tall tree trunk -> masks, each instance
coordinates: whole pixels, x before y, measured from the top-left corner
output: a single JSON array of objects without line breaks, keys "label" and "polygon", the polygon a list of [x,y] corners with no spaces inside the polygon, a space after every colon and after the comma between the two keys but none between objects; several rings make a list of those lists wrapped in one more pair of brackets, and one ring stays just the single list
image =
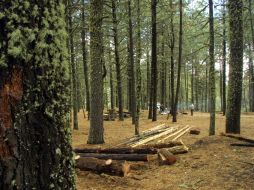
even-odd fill
[{"label": "tall tree trunk", "polygon": [[[225,115],[226,111],[226,58],[227,54],[226,49],[226,8],[224,5],[223,10],[223,56],[222,73],[222,97],[223,101],[222,99],[223,109],[222,107],[223,116]],[[224,0],[224,4],[225,4],[225,0]]]},{"label": "tall tree trunk", "polygon": [[194,104],[194,63],[192,60],[191,67],[191,103]]},{"label": "tall tree trunk", "polygon": [[109,73],[110,71],[109,76],[109,78],[110,82],[109,80],[110,86],[110,101],[111,109],[113,110],[115,107],[114,91],[114,87],[113,76],[113,67],[111,53],[111,48],[108,53],[109,53],[109,60],[110,68]]},{"label": "tall tree trunk", "polygon": [[83,65],[84,72],[85,86],[85,93],[84,93],[86,97],[86,109],[88,113],[88,118],[89,120],[90,108],[90,89],[88,75],[88,69],[87,58],[86,41],[86,32],[85,15],[85,0],[82,0],[82,34],[81,32],[82,47]]},{"label": "tall tree trunk", "polygon": [[173,116],[173,111],[175,99],[175,86],[174,88],[175,84],[175,79],[174,81],[175,75],[174,58],[175,39],[174,28],[174,19],[173,0],[170,1],[171,15],[170,21],[171,31],[171,36],[170,51],[171,53],[170,57],[171,61],[171,83],[170,87],[171,91],[171,113]]},{"label": "tall tree trunk", "polygon": [[157,0],[151,0],[151,4],[152,20],[152,57],[151,62],[152,68],[151,73],[152,77],[152,81],[153,81],[151,85],[153,86],[153,110],[152,121],[157,121],[157,25],[156,21],[157,13],[156,6],[157,8]]},{"label": "tall tree trunk", "polygon": [[112,13],[113,29],[114,43],[115,61],[116,66],[117,90],[117,96],[119,111],[119,120],[122,121],[124,120],[123,115],[123,104],[122,87],[122,83],[121,68],[119,54],[119,47],[118,32],[118,28],[117,26],[118,24],[116,12],[116,2],[113,0],[112,1]]},{"label": "tall tree trunk", "polygon": [[152,78],[152,75],[150,71],[152,71],[152,65],[150,63],[149,48],[147,51],[147,85],[148,101],[149,101],[148,106],[149,111],[148,115],[148,119],[152,119],[152,112],[153,104],[152,106],[153,102],[152,104],[153,100],[153,96],[152,83],[153,82],[151,78]]},{"label": "tall tree trunk", "polygon": [[[136,109],[137,105],[136,100],[136,82],[134,60],[134,51],[133,36],[132,19],[131,4],[131,0],[128,0],[128,10],[129,26],[128,31],[129,29],[129,55],[130,61],[131,79],[131,100],[132,120],[132,124],[135,124],[136,116]],[[135,129],[135,133],[136,131],[138,129]]]},{"label": "tall tree trunk", "polygon": [[194,81],[195,97],[195,104],[196,110],[199,110],[199,76],[198,78],[199,73],[198,68],[198,64],[196,60],[195,59],[194,72],[195,70],[194,74],[195,72],[194,77]]},{"label": "tall tree trunk", "polygon": [[[6,1],[1,1],[0,8],[0,78],[0,189],[35,189],[39,190],[50,189],[75,189],[73,157],[70,141],[70,130],[67,120],[67,115],[70,109],[68,104],[69,84],[70,84],[68,70],[66,35],[66,29],[64,12],[65,8],[62,1],[41,1],[43,2],[31,1],[28,3],[25,1],[12,0],[11,3]],[[31,10],[39,9],[40,11],[33,14],[26,14]]]},{"label": "tall tree trunk", "polygon": [[[77,117],[78,110],[78,106],[77,89],[77,78],[76,65],[74,51],[74,43],[73,32],[73,28],[72,13],[70,9],[69,12],[69,34],[70,48],[71,60],[70,58],[71,63],[72,73],[72,87],[73,95],[72,93],[73,100],[72,98],[73,108],[73,128],[76,130],[78,130],[78,115]],[[72,1],[70,0],[69,0],[70,2],[70,6],[72,5]]]},{"label": "tall tree trunk", "polygon": [[210,122],[209,135],[215,135],[215,106],[216,102],[215,85],[215,73],[214,49],[214,28],[213,9],[213,0],[209,0],[209,31],[210,36],[209,51],[210,64],[209,73],[209,87],[210,91],[209,95],[210,95],[209,99],[210,103]]},{"label": "tall tree trunk", "polygon": [[207,113],[209,109],[208,100],[208,93],[209,95],[208,88],[208,65],[206,62],[206,69],[205,73],[206,77],[205,88],[205,110]]},{"label": "tall tree trunk", "polygon": [[164,61],[165,55],[165,48],[164,37],[164,33],[162,30],[162,40],[161,55],[161,98],[160,102],[163,106],[167,106],[165,105],[166,103],[166,62]]},{"label": "tall tree trunk", "polygon": [[102,16],[103,8],[103,0],[92,0],[90,6],[90,31],[91,41],[90,45],[91,65],[91,99],[90,106],[91,104],[90,117],[90,126],[88,138],[87,144],[99,144],[104,143],[104,139],[103,116],[103,110],[104,106],[103,97],[103,49],[102,26],[102,20],[103,14]]},{"label": "tall tree trunk", "polygon": [[[249,61],[250,77],[250,82],[251,102],[250,111],[253,112],[254,112],[254,79],[253,64],[253,60],[251,56],[251,52],[249,58],[250,63]],[[253,11],[252,4],[252,0],[249,0],[249,9],[250,25],[251,29],[252,43],[252,47],[254,51],[254,27],[253,20],[252,9]],[[250,47],[250,53],[251,51],[251,45]]]},{"label": "tall tree trunk", "polygon": [[127,44],[128,55],[127,58],[128,56],[127,61],[128,59],[127,66],[127,80],[128,78],[127,83],[127,94],[128,106],[128,110],[131,114],[131,117],[133,112],[132,103],[132,74],[131,65],[130,50],[130,44],[129,39],[128,37]]},{"label": "tall tree trunk", "polygon": [[249,51],[248,49],[249,53],[249,103],[250,101],[249,106],[251,112],[254,112],[254,79],[253,64],[252,52],[251,48],[251,44],[249,42],[248,47],[249,45]]},{"label": "tall tree trunk", "polygon": [[241,109],[242,89],[242,85],[243,63],[243,20],[242,16],[243,10],[243,4],[242,0],[228,0],[229,18],[229,41],[230,43],[229,48],[230,52],[229,69],[229,75],[228,94],[226,120],[226,133],[240,133],[240,119]]},{"label": "tall tree trunk", "polygon": [[140,116],[141,100],[141,64],[140,66],[141,58],[141,23],[140,15],[141,17],[140,4],[140,0],[137,0],[137,62],[136,69],[137,87],[137,107],[136,114],[137,114],[135,122],[135,135],[139,135],[139,120]]},{"label": "tall tree trunk", "polygon": [[179,10],[180,14],[179,33],[179,50],[178,63],[178,67],[177,80],[176,93],[174,105],[173,112],[173,117],[172,121],[175,122],[177,121],[176,115],[177,115],[178,100],[179,96],[181,75],[182,56],[182,44],[183,28],[183,5],[182,0],[179,0]]}]

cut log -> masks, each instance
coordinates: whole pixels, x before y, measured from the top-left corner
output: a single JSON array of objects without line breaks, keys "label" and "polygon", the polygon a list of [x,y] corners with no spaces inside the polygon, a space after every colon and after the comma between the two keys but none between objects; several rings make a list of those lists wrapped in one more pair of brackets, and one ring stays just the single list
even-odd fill
[{"label": "cut log", "polygon": [[191,130],[190,128],[190,134],[199,135],[200,133],[200,129],[196,128],[192,128]]},{"label": "cut log", "polygon": [[130,164],[127,163],[127,162],[111,160],[102,160],[95,158],[83,158],[81,157],[76,160],[76,168],[77,168],[81,170],[88,170],[93,171],[97,173],[103,173],[120,176],[126,176],[130,171]]},{"label": "cut log", "polygon": [[229,145],[233,146],[244,147],[254,147],[254,144],[241,144],[237,143],[233,143]]},{"label": "cut log", "polygon": [[178,154],[183,154],[188,152],[188,147],[187,147],[183,145],[184,146],[176,146],[171,148],[167,148],[168,151],[175,155]]},{"label": "cut log", "polygon": [[250,138],[243,137],[239,135],[231,134],[221,133],[221,136],[224,136],[236,139],[242,141],[250,143],[254,143],[254,140],[252,139],[248,139]]},{"label": "cut log", "polygon": [[93,153],[79,153],[78,155],[83,158],[92,157],[100,159],[108,160],[106,159],[118,160],[135,161],[148,161],[148,157],[147,154],[109,154]]},{"label": "cut log", "polygon": [[176,156],[174,156],[170,151],[169,153],[168,149],[163,149],[165,148],[161,149],[158,152],[158,157],[159,165],[171,165],[175,163],[177,159]]},{"label": "cut log", "polygon": [[191,128],[192,127],[189,127],[181,133],[172,140],[173,141],[177,140],[179,138],[189,131]]},{"label": "cut log", "polygon": [[132,144],[131,147],[136,147],[144,144],[157,139],[164,136],[174,132],[177,130],[177,127],[172,127],[167,130],[161,133],[147,138],[137,142],[137,143]]},{"label": "cut log", "polygon": [[172,137],[180,133],[189,127],[188,125],[186,126],[172,134],[169,135],[162,139],[157,142],[159,143],[164,142],[171,137]]},{"label": "cut log", "polygon": [[119,147],[117,148],[96,148],[98,149],[90,148],[78,149],[74,149],[74,152],[79,153],[97,153],[114,154],[135,154],[133,153],[140,154],[155,154],[157,153],[157,149],[152,147],[137,148],[125,147]]}]

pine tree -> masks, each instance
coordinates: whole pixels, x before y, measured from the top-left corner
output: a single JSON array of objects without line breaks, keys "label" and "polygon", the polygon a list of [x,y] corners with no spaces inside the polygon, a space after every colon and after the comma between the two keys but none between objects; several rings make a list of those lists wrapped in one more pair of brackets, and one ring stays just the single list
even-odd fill
[{"label": "pine tree", "polygon": [[104,139],[103,116],[103,110],[104,106],[103,95],[103,42],[102,34],[103,0],[92,0],[90,6],[90,35],[91,40],[90,45],[91,67],[91,99],[90,106],[91,104],[90,117],[90,127],[88,139],[88,144],[99,144],[104,143]]},{"label": "pine tree", "polygon": [[151,0],[151,5],[152,23],[152,48],[151,67],[151,86],[152,94],[150,95],[152,98],[152,121],[157,121],[157,82],[158,84],[157,77],[157,25],[156,21],[157,15],[157,0]]},{"label": "pine tree", "polygon": [[214,28],[213,9],[213,0],[209,0],[209,27],[210,35],[209,54],[210,61],[209,76],[209,87],[210,91],[209,95],[210,95],[209,99],[210,105],[210,124],[209,135],[215,135],[215,99],[216,95],[215,94],[215,79],[214,56]]},{"label": "pine tree", "polygon": [[242,89],[242,85],[243,63],[243,20],[242,16],[243,10],[243,4],[242,0],[228,0],[229,22],[229,49],[230,53],[229,66],[229,72],[228,95],[227,101],[226,120],[226,133],[240,133],[240,119],[241,109]]},{"label": "pine tree", "polygon": [[88,73],[87,53],[86,33],[85,12],[85,0],[82,0],[82,16],[81,14],[82,20],[82,30],[81,34],[82,44],[82,49],[83,67],[84,71],[85,87],[85,93],[84,93],[86,96],[86,109],[88,112],[88,118],[89,120],[90,106],[90,89]]},{"label": "pine tree", "polygon": [[70,108],[68,104],[69,78],[68,74],[67,47],[66,42],[67,36],[65,22],[65,7],[61,0],[57,1],[52,1],[46,0],[41,2],[24,0],[23,1],[14,0],[10,1],[4,1],[0,3],[0,116],[0,189],[36,189],[40,190],[49,189],[75,189],[72,149],[70,139],[70,127],[67,121],[67,114]]}]

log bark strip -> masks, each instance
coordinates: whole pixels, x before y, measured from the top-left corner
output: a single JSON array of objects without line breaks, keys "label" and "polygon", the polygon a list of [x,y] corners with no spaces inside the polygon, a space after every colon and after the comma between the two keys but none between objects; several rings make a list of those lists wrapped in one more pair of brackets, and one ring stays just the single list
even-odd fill
[{"label": "log bark strip", "polygon": [[102,160],[95,158],[83,158],[81,157],[76,160],[76,168],[80,169],[81,170],[86,170],[93,171],[97,173],[105,173],[113,175],[122,176],[126,176],[130,171],[130,164],[124,161],[114,161],[110,159],[105,161],[106,160]]},{"label": "log bark strip", "polygon": [[237,143],[233,143],[231,144],[230,145],[230,146],[234,146],[243,147],[254,147],[254,144],[243,144]]},{"label": "log bark strip", "polygon": [[243,137],[239,135],[232,134],[226,133],[221,133],[221,136],[223,136],[236,139],[242,141],[250,143],[254,143],[254,140],[252,139],[248,139],[250,138]]},{"label": "log bark strip", "polygon": [[148,161],[148,155],[146,154],[109,154],[93,153],[80,153],[79,156],[83,158],[86,158],[91,157],[105,160],[110,159],[114,160],[118,160],[135,161]]}]

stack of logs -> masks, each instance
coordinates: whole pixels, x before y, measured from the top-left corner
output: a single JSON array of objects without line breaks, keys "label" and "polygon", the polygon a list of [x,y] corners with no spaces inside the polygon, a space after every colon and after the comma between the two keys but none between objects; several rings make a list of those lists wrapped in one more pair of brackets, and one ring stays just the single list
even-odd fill
[{"label": "stack of logs", "polygon": [[[131,166],[130,162],[126,161],[141,161],[146,162],[157,159],[160,166],[161,165],[170,165],[175,163],[177,159],[175,155],[178,154],[188,153],[188,148],[184,145],[182,141],[175,141],[191,129],[188,125],[180,129],[179,126],[175,127],[168,127],[163,124],[143,132],[139,136],[135,136],[129,139],[113,148],[94,148],[76,149],[74,150],[77,155],[76,160],[76,167],[82,170],[90,170],[95,171],[98,173],[104,173],[121,176],[126,176],[130,172]],[[170,137],[175,137],[171,140],[166,142]]]}]

